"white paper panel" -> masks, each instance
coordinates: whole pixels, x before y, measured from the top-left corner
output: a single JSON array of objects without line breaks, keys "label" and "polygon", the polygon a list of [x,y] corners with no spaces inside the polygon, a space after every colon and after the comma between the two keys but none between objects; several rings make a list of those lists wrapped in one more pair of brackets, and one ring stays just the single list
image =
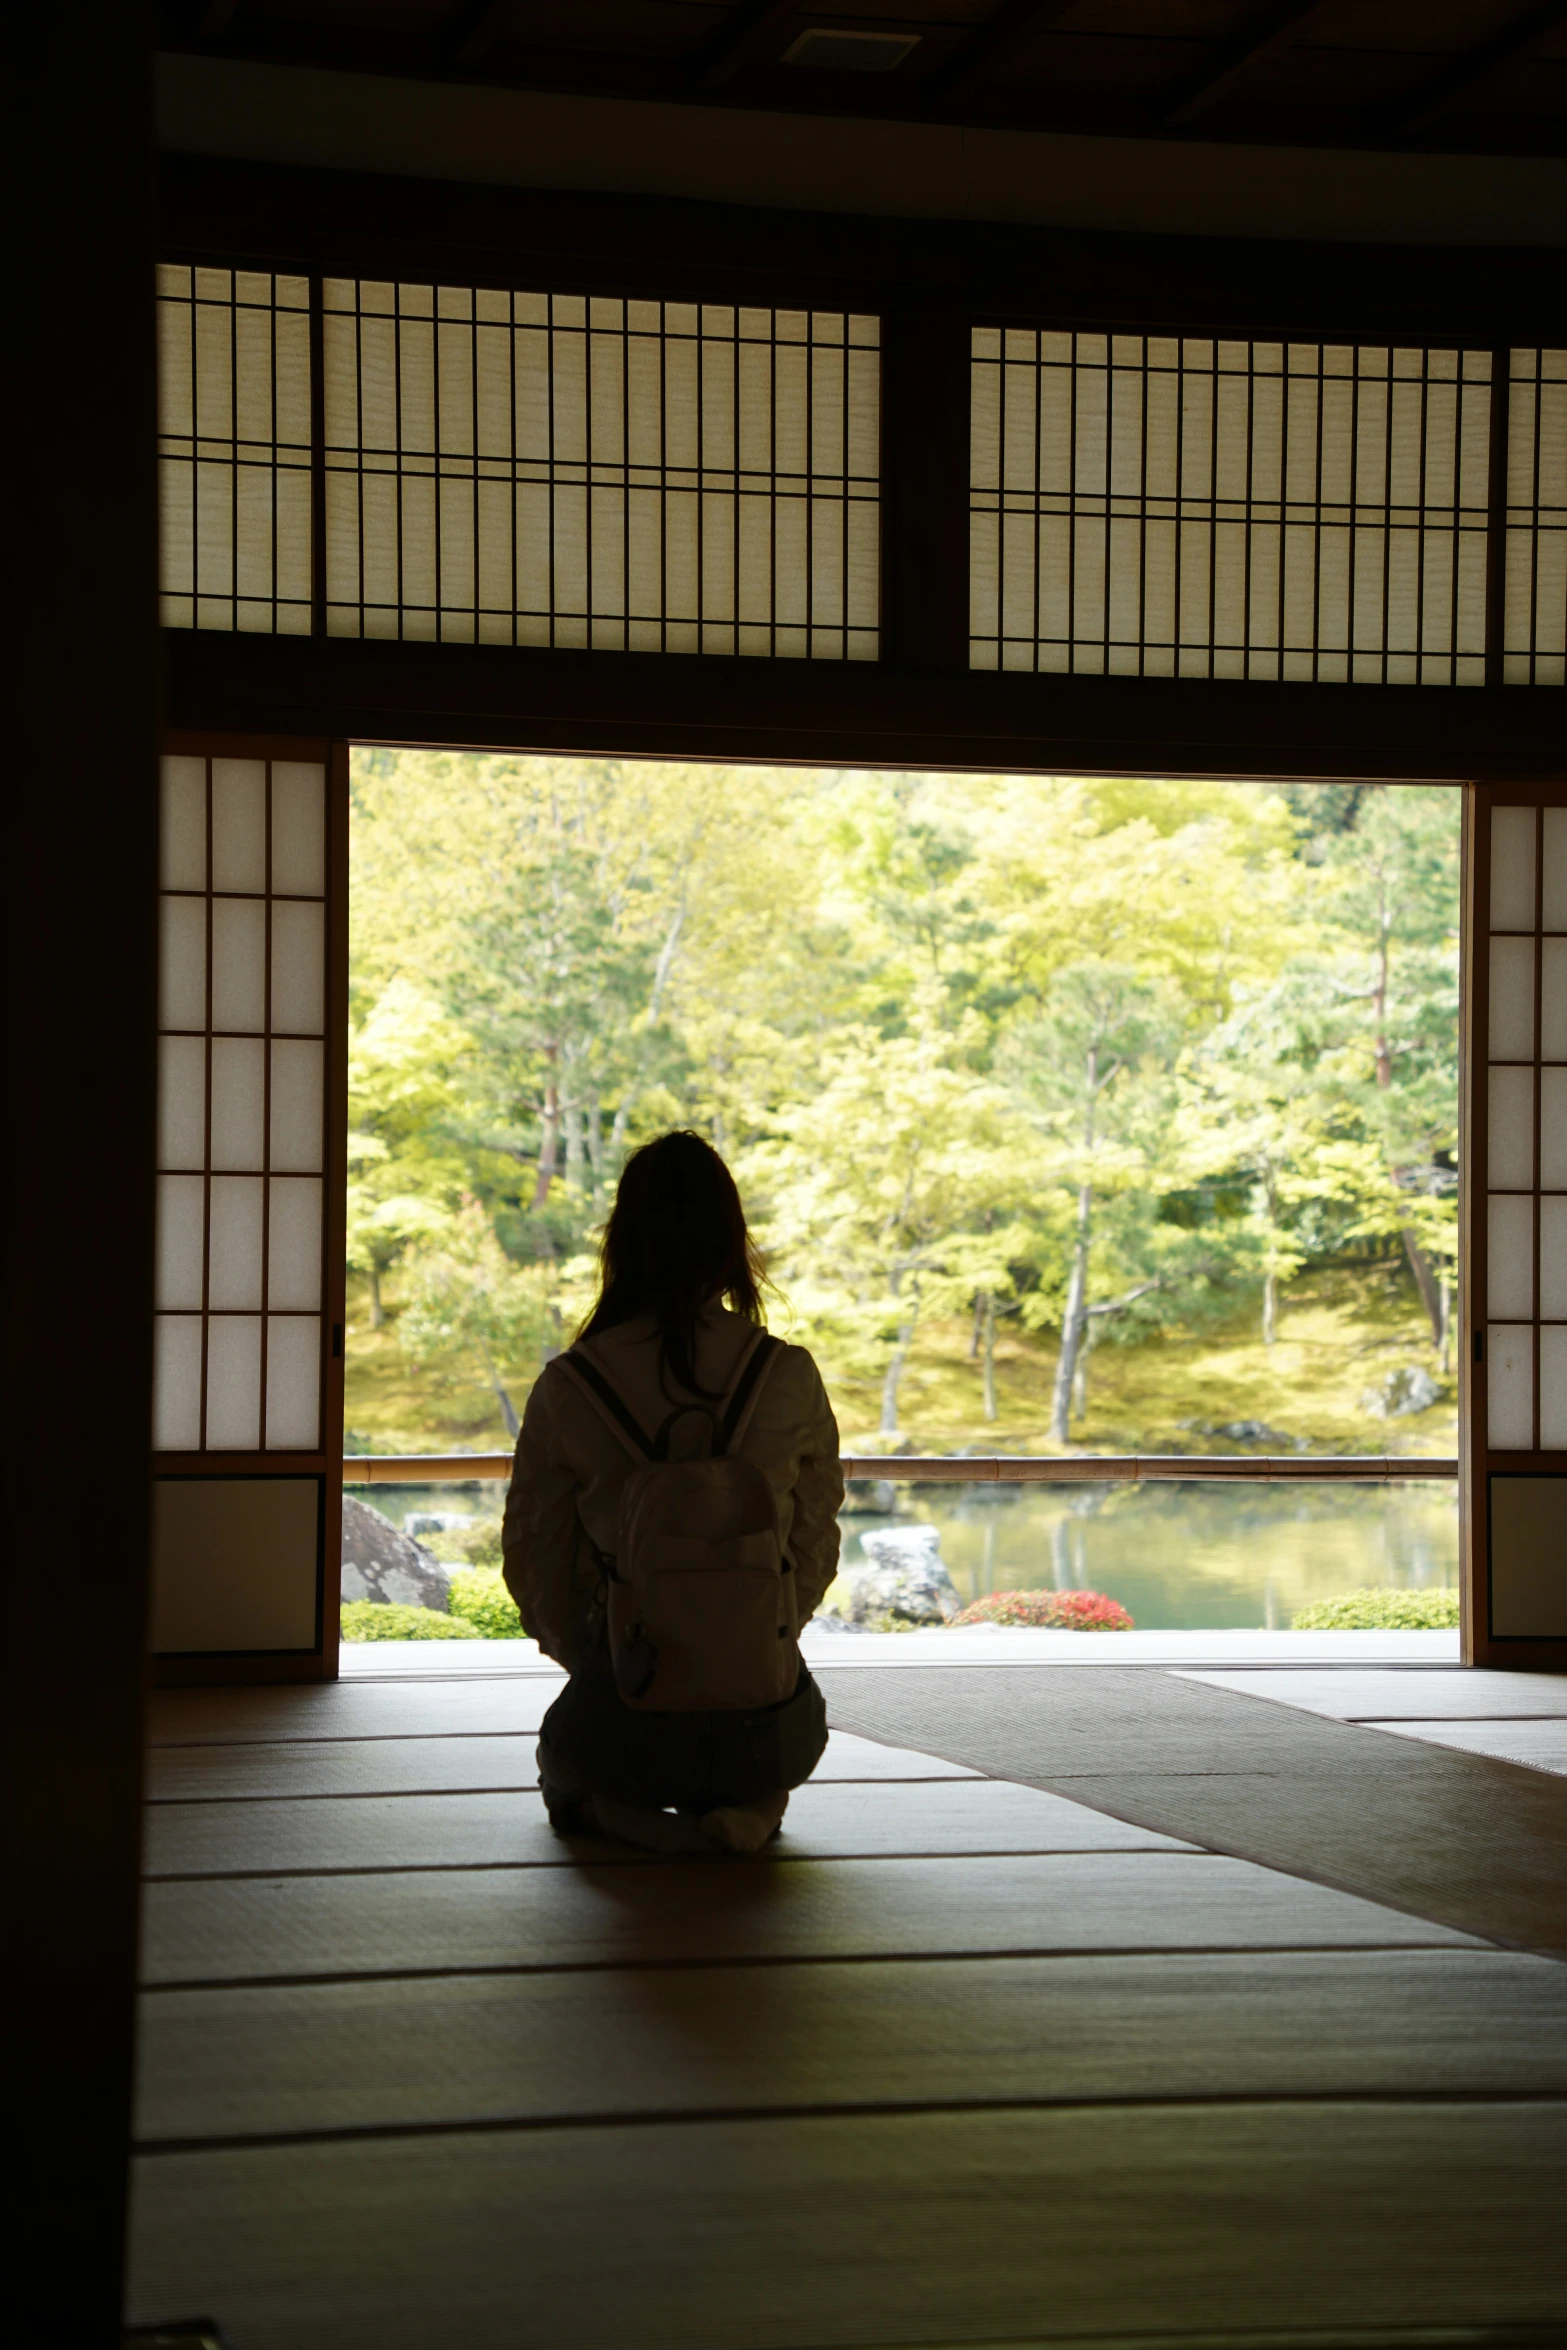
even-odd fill
[{"label": "white paper panel", "polygon": [[1545,1068],[1540,1071],[1540,1181],[1542,1188],[1567,1190],[1567,1069]]},{"label": "white paper panel", "polygon": [[264,892],[267,886],[266,831],[266,764],[262,760],[214,758],[212,762],[212,886],[216,891]]},{"label": "white paper panel", "polygon": [[154,1325],[154,1376],[153,1447],[165,1451],[190,1451],[200,1447],[201,1321],[198,1316],[157,1315]]},{"label": "white paper panel", "polygon": [[324,903],[277,901],[272,907],[272,976],[271,1029],[274,1034],[322,1034],[325,1023]]},{"label": "white paper panel", "polygon": [[204,899],[166,896],[160,900],[160,987],[159,1026],[165,1029],[203,1029],[206,1024],[207,907]]},{"label": "white paper panel", "polygon": [[208,1321],[207,1374],[207,1448],[215,1450],[259,1450],[260,1442],[261,1318],[257,1315],[211,1316]]},{"label": "white paper panel", "polygon": [[205,1180],[200,1176],[161,1174],[157,1184],[157,1209],[155,1303],[160,1310],[199,1311],[203,1303],[203,1244]]},{"label": "white paper panel", "polygon": [[1489,1053],[1492,1059],[1526,1061],[1534,1058],[1534,940],[1505,937],[1490,941],[1490,1030]]},{"label": "white paper panel", "polygon": [[1547,1326],[1540,1330],[1540,1436],[1542,1450],[1567,1451],[1567,1327]]},{"label": "white paper panel", "polygon": [[312,1450],[319,1444],[319,1394],[321,1327],[318,1317],[271,1317],[268,1322],[267,1412],[267,1448],[275,1450]]},{"label": "white paper panel", "polygon": [[206,762],[202,757],[171,755],[161,761],[160,884],[166,890],[204,890],[206,886]]},{"label": "white paper panel", "polygon": [[1491,1194],[1488,1205],[1487,1295],[1489,1316],[1506,1320],[1524,1319],[1533,1316],[1533,1200],[1526,1196]]},{"label": "white paper panel", "polygon": [[260,1033],[266,1025],[265,966],[266,907],[258,899],[218,898],[212,902],[212,1025],[215,1031]]},{"label": "white paper panel", "polygon": [[1488,1408],[1488,1444],[1492,1451],[1532,1450],[1533,1446],[1533,1327],[1490,1323],[1486,1333]]},{"label": "white paper panel", "polygon": [[1535,927],[1536,905],[1536,843],[1537,813],[1534,807],[1495,806],[1491,818],[1491,895],[1490,926],[1493,930],[1532,931]]},{"label": "white paper panel", "polygon": [[1567,1062],[1567,938],[1548,937],[1542,941],[1541,1008],[1541,1059],[1552,1062]]},{"label": "white paper panel", "polygon": [[875,659],[879,612],[879,323],[875,318],[362,283],[326,280],[324,330],[328,634],[694,653]]},{"label": "white paper panel", "polygon": [[214,1038],[211,1049],[212,1126],[211,1166],[222,1171],[260,1171],[263,1165],[265,1044],[258,1038]]},{"label": "white paper panel", "polygon": [[973,666],[1105,673],[1460,685],[1483,683],[1489,353],[980,328],[972,333],[970,655]]},{"label": "white paper panel", "polygon": [[318,1177],[274,1177],[269,1187],[268,1304],[272,1309],[316,1311],[321,1305],[322,1245],[322,1183]]},{"label": "white paper panel", "polygon": [[322,1169],[324,1047],[318,1043],[286,1040],[272,1043],[272,1105],[271,1164],[274,1171],[319,1173]]},{"label": "white paper panel", "polygon": [[320,764],[274,761],[272,771],[272,890],[283,895],[323,895],[325,888],[325,771]]},{"label": "white paper panel", "polygon": [[151,1646],[159,1653],[309,1650],[315,1646],[319,1573],[320,1478],[205,1478],[160,1480],[155,1482]]},{"label": "white paper panel", "polygon": [[1487,1135],[1488,1181],[1492,1189],[1521,1190],[1532,1187],[1534,1176],[1534,1071],[1525,1067],[1499,1066],[1489,1070]]},{"label": "white paper panel", "polygon": [[262,1227],[264,1183],[256,1176],[214,1176],[211,1181],[208,1306],[214,1310],[259,1310],[263,1303]]},{"label": "white paper panel", "polygon": [[205,1088],[206,1044],[201,1037],[162,1037],[158,1043],[158,1165],[164,1169],[201,1169],[205,1159]]},{"label": "white paper panel", "polygon": [[1567,1196],[1546,1194],[1540,1199],[1539,1258],[1540,1301],[1539,1312],[1542,1317],[1567,1321]]},{"label": "white paper panel", "polygon": [[1567,1478],[1500,1475],[1489,1479],[1489,1521],[1491,1568],[1491,1632],[1498,1637],[1559,1637],[1567,1633]]},{"label": "white paper panel", "polygon": [[1544,810],[1544,865],[1542,899],[1542,921],[1545,931],[1567,932],[1567,808],[1557,807]]}]

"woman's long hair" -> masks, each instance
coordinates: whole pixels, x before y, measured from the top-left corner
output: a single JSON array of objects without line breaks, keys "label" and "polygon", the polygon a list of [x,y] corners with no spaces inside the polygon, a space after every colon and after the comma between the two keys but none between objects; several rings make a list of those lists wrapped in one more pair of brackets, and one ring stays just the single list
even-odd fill
[{"label": "woman's long hair", "polygon": [[766,1277],[762,1259],[750,1237],[737,1187],[723,1159],[699,1134],[676,1129],[639,1148],[626,1162],[601,1245],[600,1296],[578,1335],[584,1339],[643,1315],[652,1315],[661,1341],[660,1374],[668,1372],[687,1393],[708,1395],[695,1376],[694,1356],[697,1318],[715,1297],[758,1326],[764,1322],[760,1293]]}]

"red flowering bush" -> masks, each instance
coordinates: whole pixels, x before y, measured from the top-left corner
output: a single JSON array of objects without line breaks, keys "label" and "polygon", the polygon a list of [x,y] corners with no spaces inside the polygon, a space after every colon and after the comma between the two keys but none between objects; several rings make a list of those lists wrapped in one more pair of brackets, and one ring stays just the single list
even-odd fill
[{"label": "red flowering bush", "polygon": [[1025,1590],[995,1592],[976,1600],[949,1621],[953,1627],[989,1623],[1010,1626],[1096,1631],[1114,1631],[1135,1629],[1133,1618],[1120,1604],[1102,1593],[1078,1590]]}]

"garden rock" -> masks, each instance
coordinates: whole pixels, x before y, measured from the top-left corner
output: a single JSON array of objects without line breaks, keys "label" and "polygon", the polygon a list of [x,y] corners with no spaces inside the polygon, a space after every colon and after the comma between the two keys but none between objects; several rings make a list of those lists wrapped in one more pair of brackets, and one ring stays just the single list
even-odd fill
[{"label": "garden rock", "polygon": [[1426,1369],[1417,1365],[1404,1365],[1389,1371],[1376,1386],[1363,1392],[1359,1400],[1359,1408],[1368,1415],[1380,1418],[1394,1418],[1424,1412],[1442,1399],[1442,1388]]},{"label": "garden rock", "polygon": [[860,1540],[867,1564],[847,1571],[849,1590],[847,1613],[851,1623],[890,1616],[911,1623],[944,1623],[957,1612],[963,1603],[940,1556],[940,1529],[926,1525],[909,1525],[862,1534]]},{"label": "garden rock", "polygon": [[341,1596],[344,1602],[363,1601],[407,1605],[446,1611],[449,1605],[449,1570],[418,1542],[400,1530],[378,1511],[346,1494],[343,1503]]}]

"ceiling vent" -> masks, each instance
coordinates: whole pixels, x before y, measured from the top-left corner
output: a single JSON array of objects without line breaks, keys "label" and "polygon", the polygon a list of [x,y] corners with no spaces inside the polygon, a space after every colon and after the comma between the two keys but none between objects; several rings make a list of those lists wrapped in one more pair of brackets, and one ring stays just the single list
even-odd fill
[{"label": "ceiling vent", "polygon": [[800,33],[783,54],[782,63],[811,70],[838,72],[883,73],[895,70],[919,43],[920,35],[850,29],[811,28]]}]

